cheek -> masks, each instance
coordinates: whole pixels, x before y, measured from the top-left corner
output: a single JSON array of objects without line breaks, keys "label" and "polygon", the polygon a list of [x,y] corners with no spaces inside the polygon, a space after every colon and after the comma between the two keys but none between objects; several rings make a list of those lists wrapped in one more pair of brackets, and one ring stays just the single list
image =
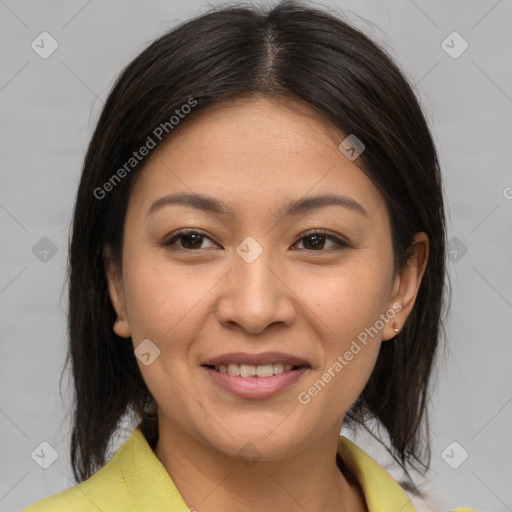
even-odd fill
[{"label": "cheek", "polygon": [[182,349],[187,341],[194,338],[194,334],[200,330],[204,318],[208,295],[218,278],[210,272],[202,271],[198,267],[178,268],[169,263],[159,264],[151,262],[151,257],[147,256],[142,258],[133,258],[126,271],[125,278],[127,292],[127,312],[135,345],[142,340],[148,338],[155,342],[158,346],[167,350],[178,351]]},{"label": "cheek", "polygon": [[354,403],[366,384],[373,370],[380,348],[383,323],[381,319],[385,307],[388,291],[388,278],[389,270],[382,265],[353,264],[332,271],[328,274],[317,275],[313,285],[310,281],[302,283],[301,290],[302,299],[309,309],[308,317],[312,327],[322,344],[323,360],[320,367],[312,375],[308,382],[300,403],[315,402],[317,407],[333,411],[345,411]]},{"label": "cheek", "polygon": [[[146,365],[141,358],[137,363],[146,384],[159,405],[165,407],[168,415],[173,417],[174,411],[186,411],[190,406],[190,395],[199,396],[199,392],[193,391],[191,385],[194,381],[194,367],[192,359],[192,348],[209,313],[207,295],[218,279],[197,269],[178,269],[167,262],[163,264],[149,263],[151,257],[132,259],[126,270],[125,280],[128,284],[127,311],[135,350],[143,340],[149,339],[159,350],[158,356]],[[183,420],[184,416],[173,418],[178,423]],[[172,396],[172,407],[169,406],[169,396]],[[189,391],[184,393],[184,382]],[[184,429],[189,429],[191,425],[183,425]],[[195,414],[206,414],[200,410]]]},{"label": "cheek", "polygon": [[321,337],[337,348],[343,349],[343,343],[348,343],[366,329],[374,326],[384,310],[389,292],[390,268],[362,256],[344,265],[330,268],[328,272],[324,271],[309,275],[307,279],[302,276],[296,276],[296,281],[301,283],[299,288],[302,302],[311,310],[310,318],[318,320],[318,327],[326,335]]}]

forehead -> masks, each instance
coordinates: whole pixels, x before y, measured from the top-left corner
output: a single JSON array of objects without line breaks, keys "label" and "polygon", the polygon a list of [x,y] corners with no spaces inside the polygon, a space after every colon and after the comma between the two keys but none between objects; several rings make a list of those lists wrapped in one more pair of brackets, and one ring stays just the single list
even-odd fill
[{"label": "forehead", "polygon": [[337,147],[346,136],[327,123],[308,107],[294,102],[283,103],[263,98],[254,98],[224,103],[199,113],[150,156],[138,179],[132,195],[140,207],[150,208],[155,199],[177,192],[214,196],[237,209],[252,208],[255,213],[259,208],[282,210],[283,204],[299,198],[315,195],[337,193],[355,199],[371,216],[385,212],[385,199],[356,162],[348,160]]}]

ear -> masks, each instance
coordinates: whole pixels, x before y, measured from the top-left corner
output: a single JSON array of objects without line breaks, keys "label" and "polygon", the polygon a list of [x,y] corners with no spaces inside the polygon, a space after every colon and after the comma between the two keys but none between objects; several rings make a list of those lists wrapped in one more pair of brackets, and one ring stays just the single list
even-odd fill
[{"label": "ear", "polygon": [[103,254],[105,265],[106,277],[108,284],[108,288],[110,299],[117,315],[117,319],[113,327],[114,332],[119,336],[124,338],[128,338],[131,336],[127,316],[121,272],[117,264],[112,257],[112,252],[110,246],[106,246]]},{"label": "ear", "polygon": [[[385,325],[382,335],[382,342],[395,337],[402,328],[405,323],[408,316],[413,308],[417,295],[426,267],[428,258],[429,246],[428,236],[423,232],[415,233],[410,249],[411,256],[402,272],[395,279],[391,296],[388,306],[388,310],[398,311],[393,319]],[[398,332],[393,331],[394,326],[398,329]]]}]

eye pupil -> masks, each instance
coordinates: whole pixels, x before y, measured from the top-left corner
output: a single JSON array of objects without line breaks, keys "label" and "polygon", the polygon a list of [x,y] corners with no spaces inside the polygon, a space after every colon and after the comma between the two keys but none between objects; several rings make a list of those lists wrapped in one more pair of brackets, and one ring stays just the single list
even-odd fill
[{"label": "eye pupil", "polygon": [[[182,246],[188,249],[192,248],[196,248],[197,245],[201,245],[202,240],[203,236],[198,234],[191,233],[189,234],[182,234],[181,237],[182,242]],[[188,240],[192,239],[194,241],[191,243],[183,242],[187,240],[188,238]]]},{"label": "eye pupil", "polygon": [[[305,236],[304,241],[311,240],[313,240],[312,248],[315,249],[322,248],[324,244],[322,243],[322,239],[325,244],[325,236],[321,235],[310,235],[306,237]],[[304,243],[304,247],[307,249],[311,249],[311,247],[307,247],[308,243]]]}]

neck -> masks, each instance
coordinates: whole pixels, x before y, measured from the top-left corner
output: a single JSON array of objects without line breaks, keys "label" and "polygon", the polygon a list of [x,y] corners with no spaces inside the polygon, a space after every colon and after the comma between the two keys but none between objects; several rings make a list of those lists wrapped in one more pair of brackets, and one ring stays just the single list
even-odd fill
[{"label": "neck", "polygon": [[348,470],[344,464],[340,470],[336,462],[336,452],[340,425],[335,425],[332,430],[312,443],[284,459],[274,460],[245,460],[227,455],[209,445],[198,441],[159,417],[159,438],[154,450],[157,457],[166,469],[189,509],[204,512],[246,510],[249,503],[251,512],[290,512],[300,510],[311,512],[329,511],[338,512],[368,512],[362,491],[352,475],[345,474]]}]

